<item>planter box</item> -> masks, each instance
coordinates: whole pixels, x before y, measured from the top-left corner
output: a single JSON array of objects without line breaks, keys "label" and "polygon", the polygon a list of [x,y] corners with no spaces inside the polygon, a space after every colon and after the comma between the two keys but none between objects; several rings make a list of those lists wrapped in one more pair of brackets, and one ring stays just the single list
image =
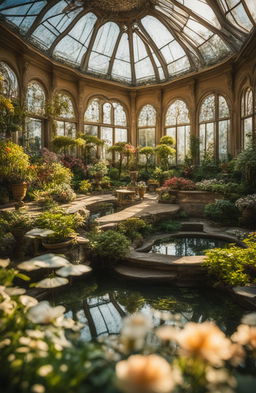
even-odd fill
[{"label": "planter box", "polygon": [[195,217],[200,217],[204,216],[204,206],[210,203],[214,203],[216,200],[223,199],[223,196],[220,194],[204,191],[178,191],[177,194],[177,202],[183,210],[185,210],[190,216]]}]

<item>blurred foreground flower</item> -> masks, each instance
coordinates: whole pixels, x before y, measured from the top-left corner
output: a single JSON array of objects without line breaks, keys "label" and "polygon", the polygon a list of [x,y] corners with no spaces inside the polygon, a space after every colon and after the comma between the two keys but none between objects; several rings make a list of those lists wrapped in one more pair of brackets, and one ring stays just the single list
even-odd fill
[{"label": "blurred foreground flower", "polygon": [[122,392],[129,393],[168,393],[172,391],[176,383],[176,376],[169,364],[165,359],[157,355],[152,354],[147,356],[137,355],[130,356],[127,360],[123,360],[117,363],[116,368],[117,383]]},{"label": "blurred foreground flower", "polygon": [[124,352],[130,352],[142,349],[144,342],[146,336],[149,331],[151,331],[152,325],[152,320],[147,317],[141,313],[136,313],[124,319],[123,323],[123,327],[121,331],[121,343],[123,347]]},{"label": "blurred foreground flower", "polygon": [[255,350],[256,348],[256,327],[250,326],[243,324],[242,324],[238,326],[237,331],[233,334],[231,338],[233,341],[238,343],[242,345],[248,346],[250,349]]},{"label": "blurred foreground flower", "polygon": [[218,366],[222,364],[224,360],[228,360],[232,356],[231,348],[231,344],[230,340],[226,338],[224,333],[214,324],[210,322],[205,322],[200,324],[194,323],[187,323],[184,329],[180,331],[177,337],[177,340],[181,348],[181,353],[186,356],[198,357],[208,362],[213,365],[217,365]]},{"label": "blurred foreground flower", "polygon": [[34,323],[44,324],[48,324],[54,321],[59,317],[63,315],[65,309],[63,306],[51,307],[48,301],[43,301],[30,308],[27,315],[30,320]]}]

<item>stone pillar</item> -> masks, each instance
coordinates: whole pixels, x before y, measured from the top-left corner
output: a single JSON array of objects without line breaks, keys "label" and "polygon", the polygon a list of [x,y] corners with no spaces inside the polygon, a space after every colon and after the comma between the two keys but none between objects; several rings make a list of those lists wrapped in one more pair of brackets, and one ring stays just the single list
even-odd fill
[{"label": "stone pillar", "polygon": [[136,95],[137,95],[136,91],[130,91],[130,129],[129,142],[133,145],[137,146],[137,139],[138,141],[137,134],[137,128],[136,103]]}]

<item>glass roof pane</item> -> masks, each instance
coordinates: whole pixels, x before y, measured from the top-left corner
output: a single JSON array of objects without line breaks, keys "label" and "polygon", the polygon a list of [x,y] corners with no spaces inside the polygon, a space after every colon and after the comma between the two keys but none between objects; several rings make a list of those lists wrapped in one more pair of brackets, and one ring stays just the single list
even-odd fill
[{"label": "glass roof pane", "polygon": [[113,65],[112,73],[112,77],[115,78],[126,81],[131,81],[131,70],[130,57],[130,53],[128,37],[127,33],[124,33],[121,38],[117,51]]},{"label": "glass roof pane", "polygon": [[256,1],[254,0],[245,0],[246,3],[248,8],[250,11],[250,12],[256,22]]},{"label": "glass roof pane", "polygon": [[214,27],[219,28],[221,27],[216,16],[214,12],[205,0],[176,0],[180,3],[184,5],[190,9],[195,13],[205,20],[213,25]]},{"label": "glass roof pane", "polygon": [[7,20],[19,27],[21,33],[26,33],[34,21],[37,15],[41,10],[47,3],[46,1],[38,1],[34,0],[36,1],[24,2],[20,5],[12,1],[4,1],[0,6],[0,10],[3,15],[5,15]]},{"label": "glass roof pane", "polygon": [[151,61],[147,53],[146,48],[143,42],[139,36],[135,33],[133,35],[134,61],[135,59],[135,70],[136,78],[138,81],[144,79],[144,78],[148,79],[155,78],[155,72]]},{"label": "glass roof pane", "polygon": [[158,20],[155,17],[151,16],[145,16],[141,21],[143,25],[148,32],[151,37],[157,45],[161,48],[170,42],[174,40],[173,36],[171,34],[165,26]]},{"label": "glass roof pane", "polygon": [[69,12],[64,10],[68,6],[68,1],[60,1],[47,12],[43,18],[40,25],[36,29],[33,33],[32,36],[33,39],[38,40],[40,45],[47,49],[51,46],[56,38],[71,24],[73,20],[76,16],[82,10],[82,6],[74,10]]},{"label": "glass roof pane", "polygon": [[208,64],[209,63],[214,62],[217,58],[221,59],[228,55],[230,52],[229,48],[227,46],[219,36],[215,34],[204,44],[199,47],[199,49]]},{"label": "glass roof pane", "polygon": [[[138,82],[147,81],[152,82],[158,79],[158,74],[161,81],[166,80],[168,70],[170,77],[177,75],[190,69],[196,71],[208,64],[214,64],[235,52],[234,46],[241,47],[246,38],[241,32],[249,33],[256,22],[256,0],[216,0],[222,8],[226,18],[237,30],[237,34],[228,35],[224,18],[222,27],[218,21],[217,8],[213,7],[214,0],[158,0],[148,15],[142,17],[134,11],[135,18],[127,18],[124,25],[124,20],[120,18],[118,13],[100,15],[103,24],[98,30],[94,31],[98,19],[92,11],[84,15],[86,11],[85,4],[89,4],[89,0],[84,1],[68,0],[5,0],[0,2],[0,15],[3,21],[9,22],[17,27],[21,33],[36,46],[46,51],[56,59],[78,68],[85,73],[94,73],[101,77],[110,78],[127,83],[137,83],[132,77],[134,68]],[[134,54],[131,58],[129,41],[127,31],[132,31]],[[225,41],[216,32],[216,28],[221,29],[226,36]],[[92,37],[94,37],[93,47],[90,53],[87,52]],[[122,26],[122,37],[117,47],[116,43],[120,36],[120,26]],[[203,61],[198,51],[200,51],[205,61]]]},{"label": "glass roof pane", "polygon": [[113,53],[114,48],[119,34],[120,29],[119,29],[118,25],[112,22],[110,22],[103,25],[99,30],[95,41],[93,47],[90,57],[88,66],[88,70],[103,73],[107,73],[110,59]]},{"label": "glass roof pane", "polygon": [[65,61],[72,62],[76,65],[80,65],[83,56],[87,49],[97,17],[92,13],[88,13],[79,20],[68,34],[57,44],[53,53],[54,57],[65,60]]}]

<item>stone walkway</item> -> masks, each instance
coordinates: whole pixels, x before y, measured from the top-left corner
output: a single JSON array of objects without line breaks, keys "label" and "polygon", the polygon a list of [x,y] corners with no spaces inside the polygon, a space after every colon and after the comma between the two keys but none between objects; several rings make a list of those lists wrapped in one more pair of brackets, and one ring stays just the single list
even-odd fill
[{"label": "stone walkway", "polygon": [[136,217],[144,218],[148,217],[153,216],[159,219],[162,218],[169,218],[174,216],[180,209],[179,205],[171,204],[164,204],[158,203],[158,196],[155,194],[145,194],[145,198],[137,204],[128,207],[116,213],[98,218],[97,221],[101,226],[120,222],[125,220],[129,218]]}]

